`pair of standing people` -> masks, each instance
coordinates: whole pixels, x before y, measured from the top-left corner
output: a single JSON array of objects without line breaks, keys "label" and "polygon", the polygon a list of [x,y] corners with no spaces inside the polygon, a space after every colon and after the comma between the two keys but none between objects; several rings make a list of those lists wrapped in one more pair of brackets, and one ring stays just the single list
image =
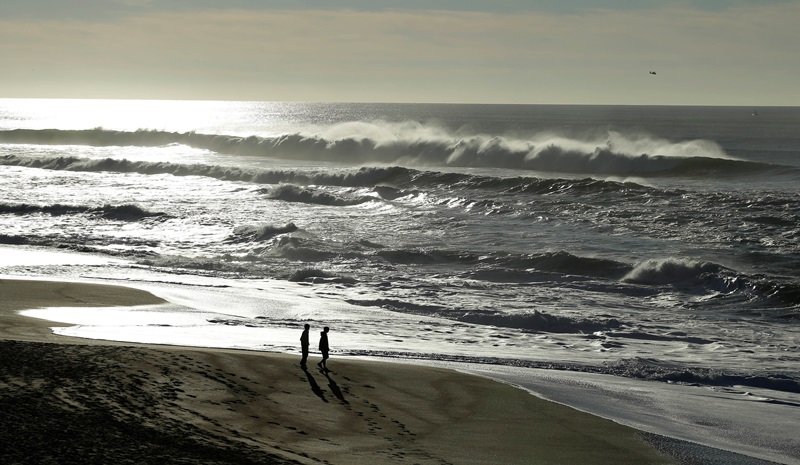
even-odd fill
[{"label": "pair of standing people", "polygon": [[[328,371],[326,362],[329,357],[329,344],[327,335],[329,331],[329,327],[325,326],[320,334],[319,350],[322,355],[322,359],[317,365],[324,371]],[[310,325],[306,323],[300,339],[301,345],[302,356],[300,364],[302,368],[306,368],[306,364],[309,352],[309,348],[310,344],[309,339],[309,335]]]}]

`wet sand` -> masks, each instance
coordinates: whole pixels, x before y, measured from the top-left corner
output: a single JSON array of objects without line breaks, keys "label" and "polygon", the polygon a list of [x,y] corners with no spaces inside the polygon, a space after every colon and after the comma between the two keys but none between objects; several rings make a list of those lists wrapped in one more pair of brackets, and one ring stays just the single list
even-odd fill
[{"label": "wet sand", "polygon": [[19,316],[16,310],[49,306],[97,306],[151,304],[161,301],[147,292],[124,287],[88,284],[0,279],[0,425],[0,463],[265,464],[301,463],[306,464],[641,464],[678,463],[660,452],[637,431],[536,397],[512,386],[448,370],[406,365],[331,358],[331,374],[318,371],[313,353],[306,371],[299,368],[299,356],[244,351],[127,344],[54,336],[49,328],[57,323]]}]

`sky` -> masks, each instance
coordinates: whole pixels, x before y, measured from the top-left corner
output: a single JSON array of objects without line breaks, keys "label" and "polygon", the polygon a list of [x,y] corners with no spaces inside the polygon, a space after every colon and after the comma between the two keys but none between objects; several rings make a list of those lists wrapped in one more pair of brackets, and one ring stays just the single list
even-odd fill
[{"label": "sky", "polygon": [[0,0],[0,98],[97,98],[288,101],[682,105],[800,106],[800,27],[800,0],[406,0],[398,3],[375,0],[35,0]]}]

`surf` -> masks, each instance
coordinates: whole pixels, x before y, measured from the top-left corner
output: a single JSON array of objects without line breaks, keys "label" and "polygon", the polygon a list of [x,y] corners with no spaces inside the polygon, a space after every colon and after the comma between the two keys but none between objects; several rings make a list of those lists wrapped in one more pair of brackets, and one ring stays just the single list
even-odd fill
[{"label": "surf", "polygon": [[455,168],[486,168],[593,175],[638,176],[724,176],[781,171],[795,172],[800,170],[767,163],[740,160],[730,156],[715,142],[707,140],[670,141],[656,137],[607,131],[605,138],[593,137],[577,138],[546,132],[527,135],[492,135],[476,133],[461,133],[415,123],[394,124],[361,122],[340,124],[319,133],[296,132],[267,137],[173,132],[154,130],[118,131],[99,128],[82,130],[46,129],[17,129],[0,131],[0,142],[7,144],[74,145],[99,147],[122,146],[157,147],[177,144],[221,154],[356,165],[388,165],[412,168],[448,167]]}]

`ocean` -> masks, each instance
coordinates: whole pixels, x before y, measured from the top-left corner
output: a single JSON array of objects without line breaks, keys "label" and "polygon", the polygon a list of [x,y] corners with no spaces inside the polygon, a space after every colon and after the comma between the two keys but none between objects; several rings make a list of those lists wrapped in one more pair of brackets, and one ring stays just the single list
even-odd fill
[{"label": "ocean", "polygon": [[[91,280],[139,286],[166,298],[172,305],[141,309],[40,311],[31,314],[77,324],[57,331],[86,337],[297,353],[302,324],[331,327],[332,367],[336,357],[357,356],[463,367],[522,385],[529,372],[599,379],[594,386],[659,386],[671,389],[697,389],[725,398],[707,409],[737,407],[721,417],[748,423],[753,416],[773,430],[800,417],[800,107],[739,107],[384,104],[0,99],[0,258],[0,272],[6,276]],[[719,437],[722,425],[684,438],[782,463],[800,463],[800,445],[791,431],[763,432],[766,443],[741,445],[755,427],[744,423],[736,437]],[[561,377],[552,389],[527,387],[557,401],[567,381]],[[607,400],[600,413],[612,416]]]}]

